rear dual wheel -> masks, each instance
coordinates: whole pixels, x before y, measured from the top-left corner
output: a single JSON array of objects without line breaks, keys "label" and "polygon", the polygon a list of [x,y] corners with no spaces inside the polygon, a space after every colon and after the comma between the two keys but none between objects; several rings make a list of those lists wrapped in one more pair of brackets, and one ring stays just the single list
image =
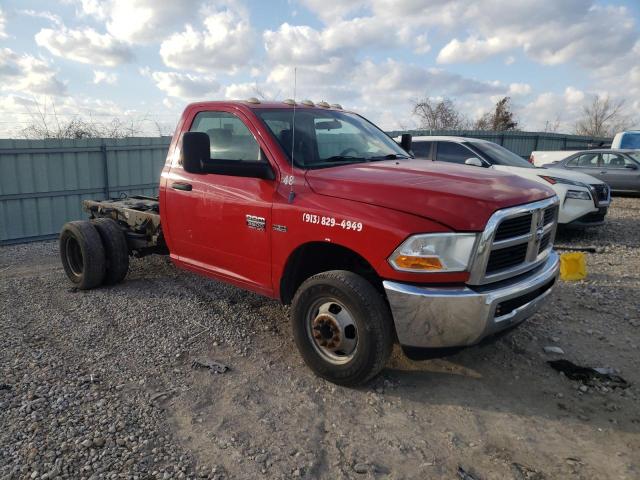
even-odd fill
[{"label": "rear dual wheel", "polygon": [[114,284],[123,280],[127,273],[129,263],[127,242],[123,232],[114,220],[108,219],[98,219],[93,221],[75,221],[66,223],[62,229],[59,242],[61,259],[65,271],[69,279],[80,289],[93,289],[103,284]]}]

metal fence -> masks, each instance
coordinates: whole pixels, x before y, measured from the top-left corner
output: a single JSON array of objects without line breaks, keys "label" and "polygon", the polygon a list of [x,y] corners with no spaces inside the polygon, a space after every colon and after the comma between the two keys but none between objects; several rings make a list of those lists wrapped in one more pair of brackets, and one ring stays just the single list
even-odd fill
[{"label": "metal fence", "polygon": [[123,195],[157,195],[159,178],[171,137],[147,138],[59,140],[0,140],[0,244],[5,244],[55,238],[65,221],[82,218],[81,201],[85,199],[100,199],[117,197]]},{"label": "metal fence", "polygon": [[504,132],[461,130],[410,130],[408,131],[393,131],[387,133],[393,137],[406,133],[410,133],[414,136],[454,136],[483,139],[497,143],[523,157],[528,159],[532,151],[567,150],[580,150],[611,145],[612,138],[578,136],[543,132],[526,132],[514,131]]},{"label": "metal fence", "polygon": [[[82,218],[81,201],[85,199],[102,199],[134,194],[157,195],[159,177],[171,137],[150,138],[59,140],[0,140],[0,245],[46,239],[56,237],[61,227],[66,221]],[[526,158],[535,150],[560,150],[583,149],[610,142],[610,139],[572,136],[546,133],[467,131],[425,131],[415,130],[408,132],[414,135],[451,135],[480,138],[496,142]],[[393,137],[406,131],[387,132]]]}]

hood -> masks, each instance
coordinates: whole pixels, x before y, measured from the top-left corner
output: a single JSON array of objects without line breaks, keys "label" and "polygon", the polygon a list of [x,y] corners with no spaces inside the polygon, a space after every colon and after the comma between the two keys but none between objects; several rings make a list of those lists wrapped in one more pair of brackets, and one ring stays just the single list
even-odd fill
[{"label": "hood", "polygon": [[392,160],[370,163],[349,165],[308,171],[306,177],[311,189],[319,194],[372,204],[428,218],[458,231],[478,231],[483,230],[489,218],[496,210],[544,199],[554,195],[554,191],[545,186],[511,174],[485,169],[420,160]]}]

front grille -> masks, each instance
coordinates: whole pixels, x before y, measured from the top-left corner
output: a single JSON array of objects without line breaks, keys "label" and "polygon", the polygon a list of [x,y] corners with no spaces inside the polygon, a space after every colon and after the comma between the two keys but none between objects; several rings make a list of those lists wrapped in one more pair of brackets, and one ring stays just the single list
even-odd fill
[{"label": "front grille", "polygon": [[558,207],[550,207],[545,210],[544,215],[544,225],[546,225],[556,220],[557,219]]},{"label": "front grille", "polygon": [[532,214],[526,214],[521,216],[503,221],[498,228],[494,237],[494,241],[500,241],[509,238],[524,235],[530,232],[531,226]]},{"label": "front grille", "polygon": [[487,264],[486,273],[489,274],[512,267],[519,264],[523,263],[526,259],[528,243],[523,243],[514,246],[492,251]]},{"label": "front grille", "polygon": [[477,285],[501,281],[524,273],[534,268],[546,259],[552,247],[558,218],[558,199],[554,198],[497,211],[490,220],[484,235],[486,239],[481,241],[478,247],[478,254],[471,269],[469,283]]},{"label": "front grille", "polygon": [[553,286],[555,282],[555,278],[543,286],[533,291],[518,297],[499,303],[496,309],[494,317],[498,318],[507,315],[516,309],[530,302],[543,294]]},{"label": "front grille", "polygon": [[590,187],[594,190],[596,194],[596,198],[599,202],[606,201],[609,199],[609,189],[608,185],[604,184],[591,184]]},{"label": "front grille", "polygon": [[538,254],[542,253],[548,246],[551,238],[551,233],[549,232],[543,236],[540,242],[538,249]]}]

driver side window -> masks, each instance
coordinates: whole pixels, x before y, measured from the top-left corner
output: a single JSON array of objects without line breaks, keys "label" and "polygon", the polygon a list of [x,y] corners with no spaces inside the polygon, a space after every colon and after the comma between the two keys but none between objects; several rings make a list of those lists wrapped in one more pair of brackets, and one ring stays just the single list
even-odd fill
[{"label": "driver side window", "polygon": [[210,158],[216,160],[262,161],[259,145],[253,135],[242,121],[234,115],[226,112],[200,112],[196,116],[189,131],[206,133],[210,140]]}]

